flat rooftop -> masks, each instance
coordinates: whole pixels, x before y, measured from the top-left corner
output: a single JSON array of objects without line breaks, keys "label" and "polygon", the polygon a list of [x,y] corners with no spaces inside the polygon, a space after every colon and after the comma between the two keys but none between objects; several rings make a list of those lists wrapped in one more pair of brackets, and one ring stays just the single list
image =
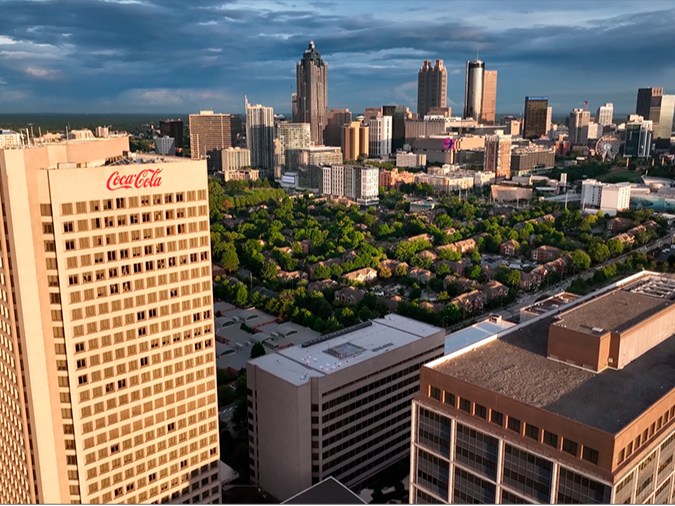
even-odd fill
[{"label": "flat rooftop", "polygon": [[654,403],[675,387],[675,338],[671,337],[642,355],[619,371],[608,369],[598,374],[546,358],[549,325],[553,322],[555,314],[515,330],[498,339],[457,357],[445,360],[439,359],[428,366],[439,372],[487,390],[612,434],[617,433],[637,418]]},{"label": "flat rooftop", "polygon": [[359,363],[366,361],[412,342],[445,332],[440,328],[394,314],[339,331],[331,335],[317,337],[315,342],[310,341],[301,346],[295,346],[279,350],[274,354],[258,358],[253,361],[258,367],[271,373],[292,384],[299,385],[309,381],[311,377],[324,376]]},{"label": "flat rooftop", "polygon": [[488,319],[448,335],[445,340],[444,352],[445,356],[480,342],[488,337],[493,336],[501,332],[514,326],[516,324],[505,321],[493,321]]},{"label": "flat rooftop", "polygon": [[546,313],[557,309],[579,298],[579,295],[566,292],[562,292],[540,301],[534,303],[521,309],[520,311],[533,313],[538,315],[542,315]]}]

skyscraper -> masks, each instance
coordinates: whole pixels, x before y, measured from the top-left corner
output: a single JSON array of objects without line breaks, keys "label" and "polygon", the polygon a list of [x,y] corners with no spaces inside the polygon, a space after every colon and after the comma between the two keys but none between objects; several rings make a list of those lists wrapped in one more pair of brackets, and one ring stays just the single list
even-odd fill
[{"label": "skyscraper", "polygon": [[535,139],[546,135],[546,125],[548,102],[548,97],[525,97],[525,108],[523,134],[523,138],[530,139]]},{"label": "skyscraper", "polygon": [[486,135],[485,140],[484,171],[495,173],[495,178],[510,178],[511,172],[510,168],[511,164],[511,149],[512,141],[510,135],[504,135],[503,131],[499,130],[493,135]]},{"label": "skyscraper", "polygon": [[295,121],[310,124],[312,142],[316,145],[322,145],[324,138],[324,133],[327,123],[327,64],[322,60],[321,55],[316,49],[314,41],[310,41],[308,49],[304,53],[301,61],[296,65],[297,79],[297,107],[298,113]]},{"label": "skyscraper", "polygon": [[546,135],[548,136],[552,128],[552,107],[547,107],[546,126]]},{"label": "skyscraper", "polygon": [[0,151],[0,197],[5,210],[0,267],[0,355],[0,460],[0,501],[7,503],[117,503],[220,502],[218,424],[207,176],[205,160],[176,159],[160,162],[156,155],[129,155],[128,137],[114,136],[103,139],[62,143]]},{"label": "skyscraper", "polygon": [[251,105],[246,101],[246,128],[247,146],[251,154],[251,164],[252,168],[261,170],[267,173],[268,175],[272,173],[274,168],[274,117],[273,108],[260,105]]},{"label": "skyscraper", "polygon": [[342,127],[352,122],[352,113],[347,109],[333,109],[328,112],[327,121],[327,125],[324,134],[324,144],[327,146],[341,146],[341,133]]},{"label": "skyscraper", "polygon": [[354,121],[342,128],[342,150],[345,161],[355,161],[360,155],[368,157],[369,153],[369,126],[361,124],[359,121]]},{"label": "skyscraper", "polygon": [[297,93],[292,93],[291,95],[292,117],[292,121],[294,122],[298,122],[300,121],[298,113],[298,98]]},{"label": "skyscraper", "polygon": [[480,120],[483,91],[484,62],[479,60],[467,61],[466,65],[465,86],[464,118],[472,118],[478,121]]},{"label": "skyscraper", "polygon": [[644,120],[650,120],[650,110],[652,102],[652,97],[662,96],[663,92],[663,88],[640,88],[638,90],[636,108],[636,115],[642,116]]},{"label": "skyscraper", "polygon": [[207,158],[207,167],[210,172],[216,172],[221,170],[222,166],[221,154],[222,150],[233,145],[232,122],[232,117],[228,114],[216,114],[212,111],[200,111],[200,114],[193,114],[189,115],[190,144],[191,157],[194,159],[200,159]]},{"label": "skyscraper", "polygon": [[652,97],[649,118],[653,123],[653,133],[654,139],[670,139],[673,125],[673,117],[675,113],[675,95],[661,95]]},{"label": "skyscraper", "polygon": [[276,165],[286,169],[292,170],[296,169],[299,162],[299,156],[300,150],[311,147],[311,131],[309,123],[291,123],[283,122],[278,124],[277,128],[278,150],[276,160]]},{"label": "skyscraper", "polygon": [[571,144],[585,144],[588,140],[588,136],[590,116],[590,112],[582,109],[577,108],[572,110],[569,117],[569,140]]},{"label": "skyscraper", "polygon": [[653,133],[652,132],[652,121],[644,120],[641,116],[626,123],[624,152],[624,156],[628,158],[645,158],[651,156],[651,149]]},{"label": "skyscraper", "polygon": [[599,107],[597,113],[597,123],[604,126],[611,125],[613,122],[613,103],[607,103],[604,105]]},{"label": "skyscraper", "polygon": [[387,158],[392,151],[392,116],[380,116],[370,120],[369,125],[369,133],[370,139],[369,152],[371,156],[383,158]]},{"label": "skyscraper", "polygon": [[383,116],[390,116],[392,119],[392,142],[391,151],[394,153],[403,148],[405,141],[405,130],[406,108],[401,105],[382,106]]},{"label": "skyscraper", "polygon": [[181,152],[183,145],[184,125],[182,120],[178,119],[178,120],[169,119],[171,120],[160,120],[160,132],[161,136],[167,136],[175,139],[175,147],[176,151]]},{"label": "skyscraper", "polygon": [[497,71],[491,70],[484,70],[483,77],[483,87],[481,111],[479,122],[485,125],[491,125],[495,124],[496,103],[497,83]]},{"label": "skyscraper", "polygon": [[446,107],[447,95],[447,70],[443,64],[443,60],[436,60],[433,68],[430,61],[426,60],[420,69],[418,77],[417,113],[422,117],[427,114],[429,109],[439,107]]}]

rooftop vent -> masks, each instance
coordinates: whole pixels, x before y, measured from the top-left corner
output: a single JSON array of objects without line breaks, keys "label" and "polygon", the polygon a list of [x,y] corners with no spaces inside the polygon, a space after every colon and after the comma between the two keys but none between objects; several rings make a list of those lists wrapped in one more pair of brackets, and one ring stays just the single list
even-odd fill
[{"label": "rooftop vent", "polygon": [[604,329],[598,327],[594,327],[593,326],[592,331],[596,333],[600,333],[604,332]]},{"label": "rooftop vent", "polygon": [[315,339],[307,341],[301,345],[304,348],[315,345],[346,334],[365,328],[372,326],[372,322],[368,321],[330,333]]}]

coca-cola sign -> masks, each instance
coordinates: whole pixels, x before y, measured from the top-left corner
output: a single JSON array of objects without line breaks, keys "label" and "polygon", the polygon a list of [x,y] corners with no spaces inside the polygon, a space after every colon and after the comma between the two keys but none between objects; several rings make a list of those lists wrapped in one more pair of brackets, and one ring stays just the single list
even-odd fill
[{"label": "coca-cola sign", "polygon": [[138,189],[143,188],[153,188],[161,186],[162,179],[160,175],[163,169],[145,169],[135,174],[122,175],[117,171],[113,172],[109,177],[106,185],[109,191],[115,191],[121,189],[130,189],[134,188]]}]

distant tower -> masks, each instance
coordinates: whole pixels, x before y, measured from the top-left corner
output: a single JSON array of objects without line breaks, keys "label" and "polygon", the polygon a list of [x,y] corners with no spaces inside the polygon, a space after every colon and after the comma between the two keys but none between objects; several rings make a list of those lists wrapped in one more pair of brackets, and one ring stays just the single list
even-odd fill
[{"label": "distant tower", "polygon": [[447,70],[443,64],[443,60],[437,60],[432,68],[431,61],[427,60],[419,70],[418,78],[417,112],[421,118],[427,114],[430,109],[435,108],[445,108],[447,100]]},{"label": "distant tower", "polygon": [[650,120],[650,110],[652,101],[652,97],[657,97],[663,95],[663,88],[640,88],[638,90],[636,108],[636,115],[642,116],[644,120]]},{"label": "distant tower", "polygon": [[546,129],[548,102],[548,97],[525,97],[525,108],[523,134],[523,138],[528,139],[538,139],[546,134]]},{"label": "distant tower", "polygon": [[296,64],[297,80],[297,117],[293,121],[310,124],[312,141],[316,145],[323,145],[324,133],[327,123],[327,64],[322,60],[321,55],[316,49],[314,41],[310,41],[308,49],[304,53],[300,62]]},{"label": "distant tower", "polygon": [[246,128],[247,146],[250,151],[251,161],[251,166],[255,169],[261,169],[269,175],[274,171],[274,115],[272,107],[265,107],[261,105],[250,105],[246,99]]},{"label": "distant tower", "polygon": [[465,91],[464,118],[473,118],[479,122],[482,108],[483,88],[483,82],[485,66],[484,62],[479,60],[466,62]]}]

